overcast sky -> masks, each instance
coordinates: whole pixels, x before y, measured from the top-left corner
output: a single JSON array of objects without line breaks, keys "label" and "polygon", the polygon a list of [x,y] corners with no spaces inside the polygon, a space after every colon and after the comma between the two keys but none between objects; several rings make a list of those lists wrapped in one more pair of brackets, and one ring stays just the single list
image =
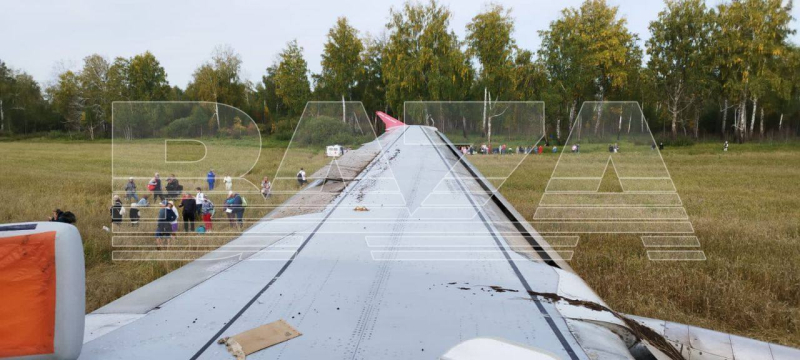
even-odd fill
[{"label": "overcast sky", "polygon": [[[361,33],[379,34],[384,31],[390,8],[402,6],[403,0],[253,1],[114,1],[104,0],[74,1],[4,1],[0,32],[5,42],[0,45],[0,58],[10,66],[31,73],[38,82],[47,83],[53,79],[56,69],[64,67],[78,68],[86,55],[98,53],[110,59],[119,56],[127,57],[150,50],[167,70],[169,83],[185,88],[194,69],[209,58],[214,46],[229,43],[243,58],[243,77],[257,82],[288,40],[297,39],[302,47],[312,72],[319,72],[321,55],[327,32],[338,16],[346,16]],[[515,37],[520,47],[536,51],[540,42],[538,32],[559,16],[563,8],[580,6],[581,0],[509,0],[496,2],[512,8],[516,26]],[[610,4],[619,6],[621,15],[627,18],[629,29],[640,36],[643,42],[648,36],[648,25],[663,7],[662,0],[609,0]],[[453,13],[451,27],[463,40],[466,24],[487,4],[487,0],[443,0]],[[794,6],[793,17],[800,18],[800,6]],[[709,0],[710,7],[721,0]],[[797,43],[798,35],[793,35],[793,41]],[[793,28],[797,28],[798,22],[794,19]]]}]

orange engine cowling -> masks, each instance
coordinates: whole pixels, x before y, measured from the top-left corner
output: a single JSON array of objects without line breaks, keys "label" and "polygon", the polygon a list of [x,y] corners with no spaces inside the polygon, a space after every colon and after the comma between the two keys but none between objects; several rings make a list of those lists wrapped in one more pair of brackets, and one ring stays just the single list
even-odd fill
[{"label": "orange engine cowling", "polygon": [[82,346],[85,308],[85,279],[82,243],[77,229],[71,225],[53,222],[0,225],[0,358],[34,357],[40,359],[76,359]]}]

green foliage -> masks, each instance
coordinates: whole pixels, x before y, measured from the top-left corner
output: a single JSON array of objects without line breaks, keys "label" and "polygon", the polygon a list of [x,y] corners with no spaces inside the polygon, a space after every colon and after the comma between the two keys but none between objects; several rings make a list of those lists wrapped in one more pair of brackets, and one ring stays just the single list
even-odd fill
[{"label": "green foliage", "polygon": [[400,115],[403,102],[413,100],[464,100],[472,83],[472,70],[468,58],[461,50],[461,45],[455,33],[449,29],[451,14],[447,8],[438,4],[435,0],[424,4],[406,3],[400,11],[392,8],[387,28],[390,33],[382,55],[382,69],[387,101],[396,114]]},{"label": "green foliage", "polygon": [[[485,99],[484,90],[495,100],[545,100],[548,133],[563,138],[584,100],[639,100],[652,128],[686,135],[730,129],[732,124],[739,140],[751,139],[757,117],[762,137],[765,129],[788,136],[800,128],[800,50],[790,42],[791,8],[780,0],[733,0],[708,8],[703,0],[668,0],[656,19],[650,23],[647,64],[643,67],[638,35],[631,33],[618,9],[603,0],[585,0],[579,7],[566,9],[542,32],[540,49],[518,49],[514,36],[515,23],[510,8],[490,3],[467,24],[465,39],[459,39],[451,27],[452,12],[436,0],[409,2],[390,11],[385,32],[377,36],[363,35],[341,16],[329,30],[322,57],[322,72],[310,75],[302,47],[291,40],[255,85],[241,76],[242,58],[229,46],[216,47],[210,59],[198,67],[185,90],[168,84],[167,74],[153,54],[147,52],[128,58],[119,57],[111,61],[98,55],[86,56],[80,69],[64,70],[45,91],[28,75],[0,63],[0,134],[12,134],[58,130],[86,133],[91,138],[109,136],[112,101],[210,101],[237,107],[254,119],[262,133],[289,137],[312,92],[309,76],[314,79],[313,99],[362,101],[369,114],[379,109],[401,118],[405,101],[452,101]],[[188,113],[171,119],[185,119]]]},{"label": "green foliage", "polygon": [[275,94],[280,100],[282,104],[287,110],[289,114],[294,115],[300,114],[310,96],[310,84],[308,78],[308,72],[307,63],[302,55],[303,48],[298,45],[296,40],[288,42],[286,47],[279,55],[280,60],[275,70],[274,74]]},{"label": "green foliage", "polygon": [[212,133],[211,132],[207,125],[208,120],[211,115],[210,112],[203,108],[198,106],[193,108],[191,113],[189,116],[176,119],[164,128],[164,132],[167,137],[174,138],[189,138],[202,136],[204,129],[206,134]]},{"label": "green foliage", "polygon": [[382,52],[385,45],[385,39],[373,38],[368,37],[364,41],[365,47],[361,54],[361,60],[362,68],[358,75],[359,76],[357,92],[359,96],[358,100],[362,101],[367,111],[371,113],[377,110],[385,111],[386,104],[385,97],[385,88],[382,70],[383,55]]},{"label": "green foliage", "polygon": [[42,90],[39,85],[29,74],[9,68],[4,62],[0,59],[0,134],[6,135],[15,134],[24,134],[52,129],[59,126],[58,120],[43,97]]},{"label": "green foliage", "polygon": [[641,51],[637,45],[638,37],[626,28],[626,19],[618,16],[618,8],[610,6],[603,0],[587,0],[578,9],[572,8],[564,9],[560,18],[552,22],[547,30],[540,31],[542,42],[539,55],[550,78],[551,99],[569,111],[562,111],[569,114],[569,123],[572,123],[576,108],[582,101],[618,99],[630,93],[628,87],[634,80],[641,67]]},{"label": "green foliage", "polygon": [[467,32],[466,41],[468,45],[467,55],[477,59],[481,66],[479,73],[479,81],[486,87],[498,98],[505,99],[514,96],[514,59],[515,41],[512,36],[514,29],[514,24],[510,14],[510,10],[496,4],[491,4],[485,11],[475,16],[467,26]]},{"label": "green foliage", "polygon": [[292,139],[293,146],[312,147],[322,147],[336,144],[346,146],[357,146],[370,141],[374,139],[374,135],[368,130],[360,131],[356,124],[342,122],[342,118],[336,118],[325,116],[313,116],[309,117],[305,117],[299,125]]},{"label": "green foliage", "polygon": [[317,96],[322,100],[327,100],[343,98],[353,100],[358,74],[362,70],[361,55],[364,48],[362,41],[358,37],[358,32],[350,25],[345,17],[340,17],[333,28],[329,30],[322,57],[322,73],[316,76],[317,82],[316,87]]},{"label": "green foliage", "polygon": [[185,95],[194,100],[217,102],[236,107],[241,107],[245,104],[246,92],[245,84],[240,79],[242,59],[230,46],[220,46],[215,49],[210,61],[200,66],[193,74],[193,79],[187,87]]},{"label": "green foliage", "polygon": [[127,72],[127,79],[128,91],[130,98],[139,101],[158,101],[167,100],[170,92],[170,88],[167,80],[167,76],[166,72],[152,53],[147,52],[135,56],[128,61]]},{"label": "green foliage", "polygon": [[667,109],[671,117],[671,130],[673,137],[677,135],[677,122],[680,115],[691,106],[702,106],[703,97],[711,85],[711,75],[713,71],[711,64],[714,54],[710,38],[712,27],[711,16],[702,0],[671,0],[666,3],[666,8],[659,13],[657,20],[650,23],[651,38],[647,42],[647,50],[649,55],[648,68],[653,75],[658,90],[666,95]]}]

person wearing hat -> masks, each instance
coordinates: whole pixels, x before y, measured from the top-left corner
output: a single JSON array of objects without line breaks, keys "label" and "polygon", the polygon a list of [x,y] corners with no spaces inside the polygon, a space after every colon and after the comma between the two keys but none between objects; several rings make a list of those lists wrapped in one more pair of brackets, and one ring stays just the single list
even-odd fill
[{"label": "person wearing hat", "polygon": [[139,198],[136,192],[136,185],[133,177],[130,177],[124,188],[126,195],[125,194],[126,201],[131,201],[131,199],[138,202]]},{"label": "person wearing hat", "polygon": [[234,193],[230,190],[227,197],[225,201],[225,212],[228,219],[229,219],[229,223],[231,228],[235,226],[235,218],[234,197]]}]

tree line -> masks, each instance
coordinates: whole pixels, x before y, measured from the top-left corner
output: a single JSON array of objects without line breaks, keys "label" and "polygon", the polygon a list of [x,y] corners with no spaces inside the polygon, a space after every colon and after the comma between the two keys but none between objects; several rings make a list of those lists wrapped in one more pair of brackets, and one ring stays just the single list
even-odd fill
[{"label": "tree line", "polygon": [[370,114],[378,109],[402,118],[403,102],[419,100],[441,101],[480,100],[488,103],[505,100],[540,100],[545,101],[548,136],[563,140],[584,101],[634,100],[640,103],[653,131],[661,131],[665,137],[721,137],[744,141],[778,135],[797,135],[800,130],[800,47],[790,42],[791,1],[784,5],[781,0],[734,0],[709,8],[703,0],[669,0],[649,26],[649,38],[645,43],[627,28],[626,19],[603,0],[587,0],[577,8],[567,8],[539,34],[542,46],[535,50],[519,48],[515,40],[515,19],[511,9],[490,3],[466,25],[466,37],[461,40],[451,28],[452,11],[434,0],[424,3],[409,2],[391,10],[385,29],[378,37],[361,33],[343,16],[328,31],[319,74],[311,74],[298,41],[290,41],[256,83],[241,77],[242,58],[229,45],[215,48],[209,60],[197,68],[185,89],[169,85],[165,70],[151,52],[111,61],[97,54],[85,57],[81,70],[61,72],[52,84],[42,88],[31,76],[0,61],[0,134],[20,134],[55,130],[84,134],[90,138],[110,136],[111,102],[128,100],[143,101],[189,100],[218,102],[240,108],[252,117],[266,133],[288,138],[308,100],[362,101]]}]

